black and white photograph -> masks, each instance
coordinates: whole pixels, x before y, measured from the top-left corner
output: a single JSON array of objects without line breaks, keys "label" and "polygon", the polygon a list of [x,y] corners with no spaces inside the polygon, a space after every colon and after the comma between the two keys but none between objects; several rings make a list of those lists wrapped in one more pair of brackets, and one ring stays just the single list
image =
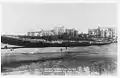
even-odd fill
[{"label": "black and white photograph", "polygon": [[40,3],[2,3],[1,6],[1,17],[2,22],[1,31],[1,75],[5,76],[8,75],[26,75],[49,76],[51,75],[56,76],[56,75],[63,76],[68,75],[73,76],[104,76],[102,75],[109,76],[117,76],[118,71],[117,66],[118,68],[117,62],[118,64],[117,53],[118,38],[117,27],[117,4],[115,3],[59,3],[46,3],[42,2]]}]

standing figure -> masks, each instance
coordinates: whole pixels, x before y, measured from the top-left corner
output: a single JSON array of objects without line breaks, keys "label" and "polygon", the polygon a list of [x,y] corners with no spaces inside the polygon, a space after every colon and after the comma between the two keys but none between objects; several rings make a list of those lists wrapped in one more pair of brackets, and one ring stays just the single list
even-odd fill
[{"label": "standing figure", "polygon": [[62,47],[60,50],[62,51]]},{"label": "standing figure", "polygon": [[67,47],[66,45],[66,49],[67,51]]}]

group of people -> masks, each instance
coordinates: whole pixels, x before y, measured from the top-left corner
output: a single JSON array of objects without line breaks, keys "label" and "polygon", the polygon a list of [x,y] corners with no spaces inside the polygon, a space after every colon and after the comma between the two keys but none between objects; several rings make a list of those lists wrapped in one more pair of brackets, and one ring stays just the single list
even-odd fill
[{"label": "group of people", "polygon": [[[8,49],[7,44],[5,47],[4,45],[4,49]],[[10,51],[13,51],[15,49],[11,48],[10,47]]]}]

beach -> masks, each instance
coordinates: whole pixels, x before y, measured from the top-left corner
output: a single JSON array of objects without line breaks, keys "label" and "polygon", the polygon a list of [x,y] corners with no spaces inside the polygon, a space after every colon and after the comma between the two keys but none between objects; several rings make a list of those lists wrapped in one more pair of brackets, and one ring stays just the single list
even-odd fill
[{"label": "beach", "polygon": [[[114,69],[114,73],[116,69],[117,57],[117,44],[115,43],[113,44],[100,46],[96,46],[78,47],[68,47],[67,49],[64,47],[58,47],[34,48],[25,48],[13,49],[12,51],[9,49],[2,49],[1,52],[2,52],[1,54],[2,72],[4,74],[11,74],[16,73],[14,72],[18,70],[20,71],[24,73],[24,74],[30,72],[28,73],[32,73],[30,70],[32,69],[33,70],[37,72],[37,74],[41,74],[40,69],[45,68],[77,68],[77,69],[81,67],[86,68],[87,66],[89,70],[90,68],[93,63],[93,62],[98,64],[98,66],[100,61],[100,64],[103,64],[103,66],[108,66],[103,69],[108,73],[113,73],[113,69]],[[110,67],[115,67],[115,68],[109,68],[108,70],[109,65],[113,65]],[[18,73],[17,71],[18,75],[20,72]],[[33,73],[34,74],[35,74],[35,72]],[[62,52],[61,50],[62,48]],[[111,69],[111,72],[110,71]]]}]

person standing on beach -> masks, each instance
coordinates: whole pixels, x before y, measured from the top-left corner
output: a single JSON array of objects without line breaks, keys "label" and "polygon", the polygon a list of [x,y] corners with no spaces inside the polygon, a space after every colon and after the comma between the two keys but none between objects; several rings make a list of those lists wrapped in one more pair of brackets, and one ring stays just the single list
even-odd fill
[{"label": "person standing on beach", "polygon": [[66,49],[67,51],[67,46],[65,47]]},{"label": "person standing on beach", "polygon": [[62,48],[59,50],[62,51]]},{"label": "person standing on beach", "polygon": [[11,48],[10,47],[10,51],[13,51],[15,49]]},{"label": "person standing on beach", "polygon": [[5,49],[9,48],[6,46],[8,45],[4,46]]}]

